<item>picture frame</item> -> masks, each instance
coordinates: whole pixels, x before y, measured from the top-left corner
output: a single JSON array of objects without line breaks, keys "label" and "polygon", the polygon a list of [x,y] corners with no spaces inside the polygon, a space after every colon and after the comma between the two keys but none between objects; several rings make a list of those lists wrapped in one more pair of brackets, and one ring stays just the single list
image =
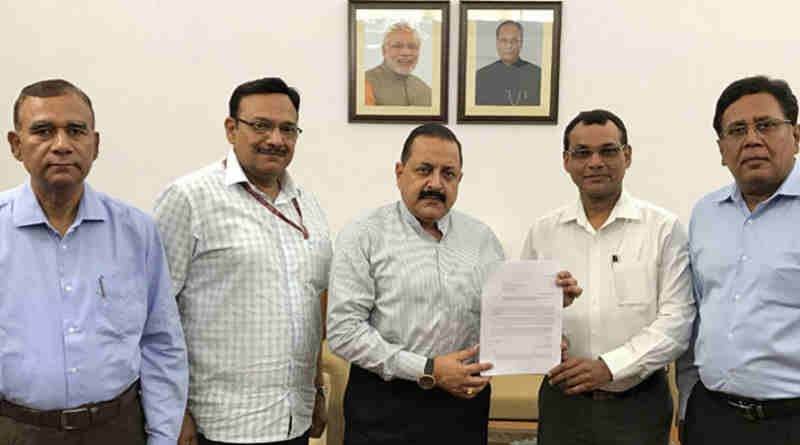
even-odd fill
[{"label": "picture frame", "polygon": [[450,1],[382,1],[348,0],[348,122],[404,123],[415,122],[447,122],[448,116],[449,16]]},{"label": "picture frame", "polygon": [[460,3],[459,57],[458,64],[458,123],[482,123],[557,124],[561,21],[561,2],[498,2],[465,0]]}]

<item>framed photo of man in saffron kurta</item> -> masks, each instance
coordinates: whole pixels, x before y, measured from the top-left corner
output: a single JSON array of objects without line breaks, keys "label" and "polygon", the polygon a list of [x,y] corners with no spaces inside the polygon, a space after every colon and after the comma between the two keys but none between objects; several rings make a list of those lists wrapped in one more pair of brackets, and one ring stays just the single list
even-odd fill
[{"label": "framed photo of man in saffron kurta", "polygon": [[458,123],[544,123],[555,124],[557,119],[561,10],[561,2],[506,2],[462,1],[460,7],[458,115]]},{"label": "framed photo of man in saffron kurta", "polygon": [[374,122],[424,122],[437,121],[446,122],[448,98],[448,67],[449,1],[381,1],[349,0],[349,121]]}]

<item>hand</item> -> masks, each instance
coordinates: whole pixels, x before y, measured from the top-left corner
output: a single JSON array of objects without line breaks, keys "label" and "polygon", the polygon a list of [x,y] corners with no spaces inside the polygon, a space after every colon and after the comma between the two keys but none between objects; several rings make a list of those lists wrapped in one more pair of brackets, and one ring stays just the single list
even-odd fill
[{"label": "hand", "polygon": [[562,335],[562,338],[560,346],[561,350],[561,362],[562,362],[566,361],[568,357],[569,341],[566,337]]},{"label": "hand", "polygon": [[455,396],[466,399],[473,398],[484,389],[489,382],[491,378],[473,375],[492,368],[492,364],[487,362],[481,363],[464,364],[464,361],[476,356],[479,349],[479,344],[467,349],[440,356],[434,357],[434,375],[437,386]]},{"label": "hand", "polygon": [[197,432],[196,424],[192,416],[188,410],[186,410],[182,424],[180,434],[178,440],[177,445],[198,445]]},{"label": "hand", "polygon": [[572,277],[571,273],[567,271],[560,271],[557,275],[556,285],[562,288],[563,296],[563,307],[568,307],[573,303],[574,299],[579,297],[582,293],[583,289],[579,287],[576,279]]},{"label": "hand", "polygon": [[328,418],[325,393],[322,389],[317,390],[312,415],[312,423],[310,431],[310,438],[317,438],[321,437],[327,424]]},{"label": "hand", "polygon": [[568,358],[567,360],[555,367],[549,371],[549,380],[551,385],[560,386],[566,394],[576,394],[593,390],[604,385],[612,380],[612,375],[605,362],[599,359],[577,358]]}]

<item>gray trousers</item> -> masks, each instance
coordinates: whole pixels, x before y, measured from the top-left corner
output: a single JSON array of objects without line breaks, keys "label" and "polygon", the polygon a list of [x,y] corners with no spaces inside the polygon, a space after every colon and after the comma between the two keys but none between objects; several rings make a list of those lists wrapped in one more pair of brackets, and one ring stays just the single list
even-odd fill
[{"label": "gray trousers", "polygon": [[566,395],[557,387],[551,386],[547,380],[543,381],[539,393],[539,408],[538,445],[667,445],[673,416],[673,403],[665,373],[660,371],[620,397],[597,400],[588,395]]}]

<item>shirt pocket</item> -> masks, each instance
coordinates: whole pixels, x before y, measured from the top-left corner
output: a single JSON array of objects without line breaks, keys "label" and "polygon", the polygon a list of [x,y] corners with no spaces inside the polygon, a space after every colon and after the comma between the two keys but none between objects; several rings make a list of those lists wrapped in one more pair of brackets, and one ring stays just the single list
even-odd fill
[{"label": "shirt pocket", "polygon": [[645,306],[655,301],[654,294],[655,275],[653,270],[646,262],[636,261],[628,262],[616,262],[612,264],[613,288],[618,306]]},{"label": "shirt pocket", "polygon": [[98,292],[100,301],[98,323],[98,334],[119,338],[141,335],[147,316],[147,283],[142,279],[118,272],[101,275],[98,279]]},{"label": "shirt pocket", "polygon": [[763,280],[767,285],[763,297],[764,301],[782,306],[796,308],[800,308],[800,250],[785,250],[776,252],[770,261],[764,265]]}]

